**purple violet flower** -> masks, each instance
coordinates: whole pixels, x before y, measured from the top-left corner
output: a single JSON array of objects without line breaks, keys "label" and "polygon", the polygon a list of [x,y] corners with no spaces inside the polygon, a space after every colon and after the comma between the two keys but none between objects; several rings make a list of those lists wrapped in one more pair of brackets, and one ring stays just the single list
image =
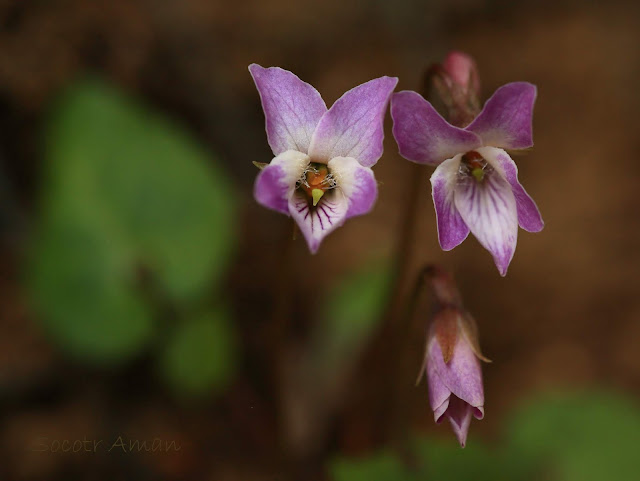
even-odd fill
[{"label": "purple violet flower", "polygon": [[413,162],[437,166],[431,178],[433,200],[436,211],[439,242],[443,250],[448,251],[461,244],[471,231],[481,244],[490,252],[501,275],[505,275],[516,248],[518,225],[528,232],[540,232],[544,224],[536,204],[518,181],[516,164],[504,149],[525,149],[532,146],[532,116],[537,87],[527,82],[514,82],[500,87],[486,103],[483,109],[471,123],[463,128],[451,125],[435,110],[433,106],[416,92],[404,91],[394,94],[391,101],[391,115],[393,119],[393,133],[403,157]]},{"label": "purple violet flower", "polygon": [[267,137],[275,158],[262,169],[255,182],[254,197],[261,205],[293,217],[305,238],[312,253],[316,252],[325,236],[343,224],[347,218],[369,213],[377,197],[377,185],[372,168],[383,153],[383,122],[389,98],[397,83],[397,78],[383,77],[369,81],[348,91],[328,109],[317,90],[290,72],[277,67],[265,68],[253,63],[249,69],[260,95],[265,116]]}]

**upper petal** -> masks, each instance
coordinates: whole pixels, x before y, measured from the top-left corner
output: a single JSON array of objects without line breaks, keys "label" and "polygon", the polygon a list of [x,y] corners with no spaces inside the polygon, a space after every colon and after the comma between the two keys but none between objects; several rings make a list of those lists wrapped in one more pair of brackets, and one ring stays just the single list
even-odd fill
[{"label": "upper petal", "polygon": [[438,237],[441,248],[446,251],[451,250],[465,240],[469,233],[469,228],[465,223],[457,209],[454,202],[455,187],[457,182],[458,171],[462,154],[458,154],[453,158],[444,161],[437,167],[431,177],[432,190],[432,194],[437,220]]},{"label": "upper petal", "polygon": [[338,189],[333,189],[326,192],[315,207],[311,205],[307,196],[302,192],[298,191],[294,192],[289,201],[289,211],[299,227],[312,253],[316,253],[323,239],[331,232],[344,223],[348,208],[348,201],[342,192]]},{"label": "upper petal", "polygon": [[516,201],[518,220],[519,225],[525,230],[531,232],[538,232],[542,230],[544,226],[543,220],[536,204],[523,187],[518,180],[518,170],[516,165],[507,152],[501,149],[490,147],[484,147],[477,150],[493,167],[499,169],[504,177],[510,184]]},{"label": "upper petal", "polygon": [[373,172],[370,168],[361,166],[356,159],[348,157],[336,157],[329,161],[328,166],[336,181],[338,189],[342,191],[348,202],[347,218],[368,213],[372,208],[375,203],[377,196],[377,184]]},{"label": "upper petal", "polygon": [[391,101],[391,114],[393,121],[393,134],[398,145],[400,154],[405,158],[414,162],[436,165],[458,154],[466,152],[482,145],[480,138],[473,133],[451,125],[438,113],[432,105],[416,92],[410,91],[404,91],[393,94]]},{"label": "upper petal", "polygon": [[302,81],[293,73],[278,67],[264,68],[256,64],[250,64],[249,69],[260,95],[265,117],[268,141],[275,155],[291,149],[307,154],[313,133],[320,119],[327,110],[325,103],[316,89],[309,84]]},{"label": "upper petal", "polygon": [[462,218],[471,231],[485,248],[490,251],[501,275],[504,276],[515,251],[517,241],[518,219],[515,198],[510,185],[495,169],[486,173],[483,180],[479,182],[472,176],[461,176],[457,182],[454,199],[456,207]]},{"label": "upper petal", "polygon": [[335,157],[353,157],[364,166],[369,167],[375,164],[382,154],[384,133],[383,128],[383,122],[389,98],[399,79],[392,77],[381,77],[362,84],[350,90],[337,100],[321,119],[314,133],[309,152],[312,159],[318,162],[326,162]]},{"label": "upper petal", "polygon": [[269,165],[265,166],[257,176],[254,186],[254,196],[257,202],[266,207],[289,215],[289,199],[293,193],[296,183],[301,176],[309,162],[309,157],[305,154],[295,150],[288,150],[275,157]]},{"label": "upper petal", "polygon": [[474,132],[481,137],[484,145],[512,149],[523,149],[533,146],[532,133],[532,121],[533,109],[536,96],[536,87],[532,84],[525,82],[513,82],[500,87],[485,104],[484,108],[472,123],[466,127],[466,130]]}]

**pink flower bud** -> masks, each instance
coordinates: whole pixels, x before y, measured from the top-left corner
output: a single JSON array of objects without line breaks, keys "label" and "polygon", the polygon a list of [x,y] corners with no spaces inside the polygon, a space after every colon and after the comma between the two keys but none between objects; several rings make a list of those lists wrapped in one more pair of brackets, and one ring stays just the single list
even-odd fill
[{"label": "pink flower bud", "polygon": [[463,91],[475,96],[479,96],[479,76],[475,62],[469,55],[458,51],[451,51],[446,57],[442,65],[444,71],[455,85]]},{"label": "pink flower bud", "polygon": [[480,113],[479,92],[479,74],[474,60],[469,56],[461,52],[453,51],[448,54],[443,63],[431,65],[425,76],[425,97],[433,100],[438,97],[444,105],[445,116],[452,125],[459,127],[466,127]]},{"label": "pink flower bud", "polygon": [[436,423],[440,423],[447,417],[461,446],[465,446],[468,431],[473,415],[478,419],[484,418],[484,393],[480,360],[488,361],[480,352],[477,340],[477,330],[474,319],[462,308],[456,288],[451,277],[439,268],[433,268],[430,272],[430,283],[436,297],[437,309],[432,321],[427,338],[425,357],[423,367],[418,379],[426,372],[429,394],[429,399]]}]

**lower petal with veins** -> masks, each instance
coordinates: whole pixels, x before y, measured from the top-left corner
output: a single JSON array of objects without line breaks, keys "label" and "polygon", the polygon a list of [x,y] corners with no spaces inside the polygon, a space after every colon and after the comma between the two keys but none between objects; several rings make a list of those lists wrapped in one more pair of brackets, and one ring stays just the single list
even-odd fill
[{"label": "lower petal with veins", "polygon": [[481,182],[470,176],[462,176],[458,179],[454,197],[455,205],[463,220],[480,243],[490,252],[501,275],[505,275],[516,248],[518,227],[518,219],[516,201],[510,185],[500,174],[496,169],[487,173]]},{"label": "lower petal with veins", "polygon": [[312,253],[316,253],[321,243],[326,236],[344,223],[348,208],[348,201],[342,192],[338,189],[332,189],[324,194],[315,207],[313,206],[308,197],[303,191],[295,191],[289,201],[289,212],[296,222],[306,241]]},{"label": "lower petal with veins", "polygon": [[484,147],[476,150],[494,167],[499,170],[504,178],[510,184],[516,200],[518,219],[520,227],[529,232],[538,232],[543,229],[544,223],[538,208],[535,202],[520,183],[518,179],[518,172],[517,165],[505,150],[492,147]]}]

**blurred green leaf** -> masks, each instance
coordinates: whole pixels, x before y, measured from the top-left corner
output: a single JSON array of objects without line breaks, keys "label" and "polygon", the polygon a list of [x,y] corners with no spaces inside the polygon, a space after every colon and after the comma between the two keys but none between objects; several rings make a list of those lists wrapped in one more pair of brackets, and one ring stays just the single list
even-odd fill
[{"label": "blurred green leaf", "polygon": [[73,85],[59,99],[47,123],[46,170],[42,192],[42,213],[29,263],[29,284],[37,311],[51,334],[69,354],[96,361],[113,362],[131,357],[154,336],[152,306],[142,295],[138,273],[142,267],[149,271],[160,292],[183,310],[205,298],[225,271],[233,246],[235,205],[229,180],[208,156],[182,130],[98,81],[84,81]]},{"label": "blurred green leaf", "polygon": [[640,409],[628,399],[611,393],[585,392],[575,394],[551,395],[531,400],[514,414],[512,421],[509,425],[510,451],[511,456],[517,457],[544,472],[546,479],[561,481],[637,480],[639,463],[637,455],[640,444]]},{"label": "blurred green leaf", "polygon": [[316,356],[326,369],[331,371],[358,353],[368,340],[378,326],[388,302],[390,291],[391,270],[387,262],[368,262],[363,266],[359,267],[341,281],[337,283],[327,295],[325,303],[327,309],[325,314],[318,324],[319,331],[316,337]]},{"label": "blurred green leaf", "polygon": [[235,339],[226,311],[221,311],[190,320],[175,326],[175,331],[171,337],[161,359],[161,372],[167,383],[177,394],[189,397],[202,396],[223,389],[229,381],[233,372],[235,356]]},{"label": "blurred green leaf", "polygon": [[328,465],[332,481],[385,481],[389,480],[438,481],[598,481],[638,479],[638,466],[637,451],[640,444],[640,408],[629,399],[612,393],[587,392],[568,394],[549,393],[530,400],[509,417],[507,443],[493,447],[471,440],[463,450],[453,440],[445,442],[430,438],[417,439],[414,451],[416,467],[412,470],[402,464],[399,458],[390,453],[384,452],[357,459],[341,458]]},{"label": "blurred green leaf", "polygon": [[467,446],[463,449],[453,441],[445,442],[429,438],[417,439],[414,451],[415,466],[409,468],[395,454],[384,452],[365,458],[355,459],[342,458],[331,463],[329,469],[332,481],[500,481],[516,481],[528,479],[526,474],[517,463],[509,462],[500,451],[488,449],[480,445]]},{"label": "blurred green leaf", "polygon": [[490,450],[480,445],[467,446],[463,449],[453,441],[445,442],[428,438],[416,440],[414,452],[415,465],[411,468],[392,453],[382,452],[366,458],[354,459],[343,458],[333,462],[329,467],[332,481],[468,481],[515,481],[523,479],[519,470],[505,461],[499,452]]},{"label": "blurred green leaf", "polygon": [[383,452],[378,454],[363,458],[350,459],[346,458],[339,459],[330,464],[329,468],[331,481],[417,481],[420,479],[409,473],[403,464],[397,457],[389,453]]},{"label": "blurred green leaf", "polygon": [[526,478],[526,474],[517,463],[512,463],[498,450],[488,448],[476,441],[471,440],[463,450],[455,440],[443,441],[428,438],[418,439],[416,446],[416,454],[421,464],[422,479],[432,481],[440,480],[461,481],[478,481],[482,480],[493,481],[517,481]]},{"label": "blurred green leaf", "polygon": [[46,224],[43,229],[32,259],[30,285],[35,303],[41,312],[44,326],[58,344],[71,355],[99,362],[111,362],[134,355],[152,336],[153,326],[149,309],[138,297],[121,282],[124,267],[123,258],[107,237],[101,236],[95,231],[74,223],[67,224],[59,222]]},{"label": "blurred green leaf", "polygon": [[50,121],[47,150],[51,171],[50,196],[77,214],[79,220],[97,216],[102,224],[124,234],[139,258],[153,269],[170,293],[178,299],[194,297],[200,294],[224,273],[233,243],[234,204],[231,184],[226,176],[196,144],[176,126],[144,109],[114,90],[96,82],[78,83],[63,96]]}]

